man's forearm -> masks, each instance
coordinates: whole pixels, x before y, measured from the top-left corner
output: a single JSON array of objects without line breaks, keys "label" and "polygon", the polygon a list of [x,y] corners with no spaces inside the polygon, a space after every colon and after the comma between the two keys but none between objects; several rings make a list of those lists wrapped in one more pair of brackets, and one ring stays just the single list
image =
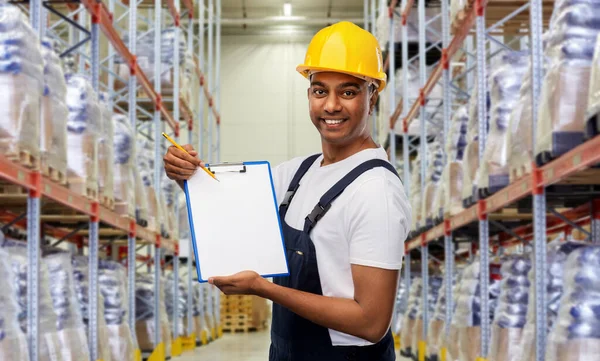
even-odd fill
[{"label": "man's forearm", "polygon": [[269,299],[306,319],[324,327],[345,333],[376,343],[382,336],[378,328],[374,319],[369,319],[362,308],[359,303],[352,299],[335,298],[318,295],[280,286],[262,279],[257,291],[258,296]]}]

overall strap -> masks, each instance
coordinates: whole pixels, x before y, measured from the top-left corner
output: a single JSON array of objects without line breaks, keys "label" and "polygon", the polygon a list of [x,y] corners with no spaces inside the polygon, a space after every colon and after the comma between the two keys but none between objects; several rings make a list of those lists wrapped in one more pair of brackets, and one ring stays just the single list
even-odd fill
[{"label": "overall strap", "polygon": [[319,154],[314,155],[310,156],[303,161],[298,169],[295,174],[290,184],[282,202],[279,209],[283,209],[285,213],[293,197],[298,189],[302,178],[314,163],[316,159],[321,155]]},{"label": "overall strap", "polygon": [[346,188],[349,185],[361,175],[367,171],[377,167],[383,167],[387,169],[398,177],[399,176],[396,170],[389,162],[382,159],[371,159],[359,165],[350,172],[339,181],[321,197],[319,202],[312,211],[305,219],[304,232],[309,233],[315,227],[317,223],[327,212],[330,208],[332,203]]}]

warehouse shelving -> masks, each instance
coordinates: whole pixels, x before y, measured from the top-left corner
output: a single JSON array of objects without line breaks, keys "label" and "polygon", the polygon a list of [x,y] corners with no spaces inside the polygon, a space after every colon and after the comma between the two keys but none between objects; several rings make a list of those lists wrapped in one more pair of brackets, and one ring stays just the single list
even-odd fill
[{"label": "warehouse shelving", "polygon": [[[154,143],[154,187],[160,195],[162,154],[167,149],[159,133],[163,129],[179,140],[180,128],[187,128],[188,142],[202,150],[205,142],[209,143],[211,152],[219,154],[218,139],[212,130],[212,122],[217,122],[217,134],[220,126],[218,76],[212,69],[212,63],[220,61],[220,1],[209,0],[206,8],[203,1],[194,3],[190,0],[183,0],[183,12],[179,0],[155,1],[101,1],[82,0],[78,3],[31,1],[21,8],[29,11],[32,25],[39,37],[48,36],[60,41],[80,57],[78,71],[89,73],[95,91],[107,92],[113,108],[127,115],[137,134],[148,135],[146,128],[154,129],[154,136],[149,137]],[[122,254],[111,255],[127,265],[128,280],[129,326],[135,341],[135,270],[142,266],[154,267],[154,275],[158,276],[172,263],[174,282],[174,299],[177,299],[179,271],[179,242],[176,231],[167,237],[159,229],[152,230],[137,223],[135,217],[121,215],[101,203],[98,199],[86,197],[42,175],[39,169],[26,167],[0,154],[0,178],[4,184],[14,186],[0,195],[3,205],[0,211],[0,221],[5,230],[11,227],[26,231],[28,251],[27,308],[28,342],[31,361],[41,359],[38,353],[39,329],[38,291],[40,252],[40,236],[55,239],[53,246],[65,241],[74,243],[82,251],[86,247],[90,263],[90,307],[88,336],[91,359],[98,360],[98,260],[100,250],[113,245],[125,245],[126,259],[121,259]],[[138,26],[138,20],[146,21],[148,28],[156,29],[155,36],[155,74],[161,74],[160,63],[160,33],[167,12],[177,34],[186,26],[188,52],[197,51],[194,71],[198,76],[198,88],[203,90],[193,95],[197,100],[195,107],[179,97],[170,99],[161,92],[160,79],[147,76],[137,60],[136,41],[142,33]],[[178,330],[174,321],[172,333],[174,337],[172,356],[181,353],[182,343],[186,343],[188,349],[195,347],[191,321],[185,330]],[[114,90],[114,80],[120,78],[113,67],[118,56],[128,67],[130,76],[122,89]],[[165,360],[164,346],[157,331],[154,342],[156,349],[149,357],[153,360]],[[141,15],[138,8],[143,4],[154,7],[154,20]],[[187,264],[188,291],[194,286],[191,252]],[[205,59],[204,50],[205,37],[211,47],[216,47],[216,58]],[[179,94],[179,66],[173,66],[174,94]],[[99,54],[101,38],[108,42],[108,57],[101,59]],[[174,212],[185,205],[178,201],[179,192],[176,188]],[[205,113],[206,105],[210,108],[209,131],[205,130],[206,117]],[[179,59],[179,42],[174,41],[175,65]],[[187,317],[190,321],[192,297],[189,291]],[[158,323],[158,302],[155,306],[155,327]],[[160,292],[158,277],[155,277],[155,291]],[[209,36],[206,37],[205,21],[208,17]],[[201,152],[206,161],[215,161],[219,158],[208,158]],[[61,17],[48,17],[49,10]],[[141,121],[147,114],[153,122]],[[70,35],[65,37],[65,28],[71,28]],[[213,330],[213,338],[219,337],[218,330]],[[122,40],[126,34],[129,39],[128,45]],[[172,256],[169,262],[164,261],[167,254]],[[148,249],[147,255],[135,254]],[[200,26],[196,26],[195,18],[200,18]],[[143,91],[144,97],[139,97],[139,91]],[[216,35],[211,34],[216,26]],[[152,249],[155,257],[149,256]]]},{"label": "warehouse shelving", "polygon": [[[477,0],[468,2],[455,20],[450,18],[449,0],[441,0],[442,33],[438,42],[442,55],[439,63],[435,65],[429,77],[424,77],[425,37],[429,23],[438,19],[425,20],[425,1],[392,0],[386,10],[381,4],[380,11],[389,17],[389,41],[385,46],[389,55],[385,61],[385,69],[390,69],[388,84],[390,110],[383,118],[390,120],[388,130],[391,161],[395,165],[397,132],[402,136],[403,150],[403,179],[406,192],[410,196],[412,173],[417,172],[421,174],[421,191],[424,184],[426,160],[428,156],[424,141],[420,141],[420,151],[414,146],[415,138],[423,139],[428,136],[427,125],[432,121],[426,118],[425,110],[432,98],[431,93],[436,84],[443,87],[442,103],[443,125],[440,131],[441,139],[447,138],[451,114],[458,100],[474,90],[480,95],[477,100],[479,123],[479,153],[480,161],[484,152],[487,133],[483,126],[486,113],[485,85],[483,81],[474,82],[473,73],[479,79],[486,79],[486,65],[490,60],[491,50],[484,52],[478,50],[506,46],[491,37],[495,35],[507,35],[527,41],[532,71],[533,129],[537,121],[537,111],[542,81],[542,28],[548,24],[554,2],[543,0],[504,1],[500,0]],[[411,277],[411,258],[420,253],[422,266],[421,275],[423,282],[427,285],[430,245],[444,249],[445,275],[451,275],[454,268],[454,246],[458,238],[477,243],[481,257],[480,272],[482,315],[487,313],[490,252],[494,253],[500,248],[531,241],[534,248],[535,282],[536,286],[535,305],[545,304],[545,261],[547,234],[570,231],[575,228],[591,224],[590,241],[599,242],[600,206],[594,192],[587,192],[587,200],[568,194],[560,195],[567,200],[576,200],[565,210],[558,211],[546,204],[548,198],[557,198],[550,191],[556,185],[597,184],[597,169],[591,168],[600,163],[600,156],[597,151],[600,144],[600,138],[596,136],[553,160],[539,167],[534,164],[530,173],[522,176],[490,196],[482,197],[474,204],[457,214],[446,214],[433,224],[423,225],[412,232],[405,245],[404,282],[409,290]],[[394,95],[395,83],[394,70],[396,41],[402,45],[402,64],[412,66],[420,70],[420,94],[408,94],[407,66],[403,66],[403,98],[397,104]],[[546,342],[546,308],[536,306],[536,360],[544,361]],[[419,22],[412,26],[419,29],[419,54],[408,60],[407,20],[411,11],[419,11]],[[460,50],[466,56],[462,78],[467,78],[467,89],[458,89],[450,75],[453,56]],[[489,356],[490,322],[482,322],[482,345],[479,355],[483,360]],[[504,211],[524,202],[531,205],[532,213]],[[410,169],[410,159],[418,152],[421,157],[421,169]],[[394,23],[399,18],[402,25],[402,39],[394,39]],[[408,127],[418,120],[420,127],[420,136],[409,135]],[[428,315],[426,306],[423,313],[425,329],[419,340],[424,343],[427,336]],[[452,306],[447,306],[445,333],[449,331]],[[452,287],[446,288],[446,300],[452,301]],[[422,303],[427,303],[427,292],[424,286]],[[476,47],[472,50],[472,39],[476,39]]]}]

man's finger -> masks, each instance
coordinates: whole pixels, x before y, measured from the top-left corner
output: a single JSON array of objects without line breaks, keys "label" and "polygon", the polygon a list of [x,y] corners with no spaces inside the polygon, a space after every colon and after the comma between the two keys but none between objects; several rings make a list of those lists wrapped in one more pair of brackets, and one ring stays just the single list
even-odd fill
[{"label": "man's finger", "polygon": [[168,153],[163,159],[164,163],[166,164],[170,164],[177,167],[187,169],[193,170],[197,169],[197,167],[196,163],[191,162],[187,160],[179,158],[174,155],[170,153]]},{"label": "man's finger", "polygon": [[165,166],[165,170],[168,174],[172,174],[176,176],[183,177],[186,179],[193,175],[195,172],[195,170],[186,169],[173,166],[174,165],[166,164]]},{"label": "man's finger", "polygon": [[198,158],[191,155],[187,152],[182,151],[176,147],[172,146],[169,149],[169,153],[173,155],[177,158],[179,158],[191,163],[197,167],[200,163],[200,161]]}]

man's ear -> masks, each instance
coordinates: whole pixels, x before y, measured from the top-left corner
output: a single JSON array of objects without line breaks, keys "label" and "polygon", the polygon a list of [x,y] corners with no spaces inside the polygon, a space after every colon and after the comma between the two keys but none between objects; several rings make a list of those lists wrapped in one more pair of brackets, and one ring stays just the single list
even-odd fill
[{"label": "man's ear", "polygon": [[369,106],[369,114],[371,115],[377,102],[379,93],[378,92],[376,89],[370,97]]}]

